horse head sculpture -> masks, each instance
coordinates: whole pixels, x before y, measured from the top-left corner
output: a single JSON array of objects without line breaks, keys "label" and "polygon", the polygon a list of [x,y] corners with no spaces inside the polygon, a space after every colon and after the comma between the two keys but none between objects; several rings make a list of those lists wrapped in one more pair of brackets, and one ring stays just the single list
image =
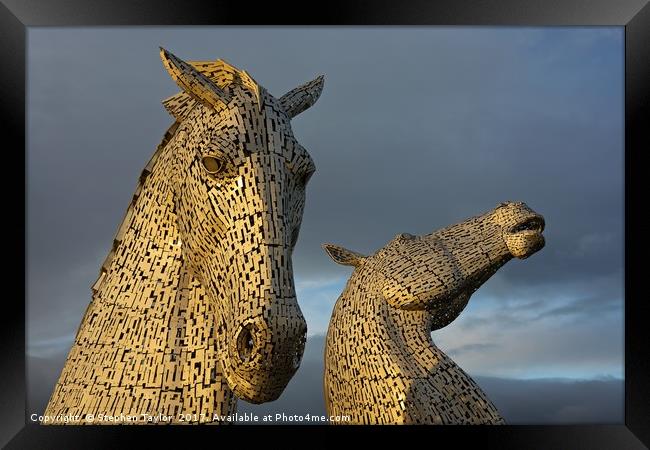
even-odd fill
[{"label": "horse head sculpture", "polygon": [[521,202],[505,202],[488,212],[423,236],[399,234],[374,254],[366,256],[332,244],[323,244],[324,249],[336,263],[355,267],[352,275],[335,305],[327,335],[325,357],[324,391],[328,413],[332,416],[347,416],[354,423],[499,424],[504,421],[494,406],[476,383],[431,341],[431,332],[450,324],[464,309],[473,293],[500,268],[514,257],[524,259],[539,251],[545,244],[543,233],[545,223],[543,217]]},{"label": "horse head sculpture", "polygon": [[184,258],[204,287],[215,306],[219,340],[220,359],[228,383],[238,397],[254,402],[265,402],[277,398],[299,366],[306,334],[306,323],[296,299],[291,261],[292,252],[298,238],[305,200],[305,187],[315,168],[313,160],[292,134],[290,119],[316,102],[323,87],[323,76],[276,99],[246,73],[223,61],[186,63],[165,50],[160,52],[167,71],[184,91],[164,103],[180,123],[175,142],[174,198]]},{"label": "horse head sculpture", "polygon": [[84,315],[68,358],[45,412],[49,423],[71,423],[59,417],[77,417],[72,423],[92,423],[97,414],[116,415],[144,414],[168,414],[173,422],[227,422],[226,415],[235,411],[237,397],[256,404],[274,400],[280,395],[299,366],[304,349],[307,326],[296,298],[292,267],[292,253],[298,238],[304,208],[306,185],[316,166],[292,133],[291,119],[315,103],[323,89],[322,75],[276,99],[247,73],[222,60],[186,62],[161,48],[162,63],[182,91],[162,103],[175,120],[142,173],[133,198],[92,291],[94,296]]}]

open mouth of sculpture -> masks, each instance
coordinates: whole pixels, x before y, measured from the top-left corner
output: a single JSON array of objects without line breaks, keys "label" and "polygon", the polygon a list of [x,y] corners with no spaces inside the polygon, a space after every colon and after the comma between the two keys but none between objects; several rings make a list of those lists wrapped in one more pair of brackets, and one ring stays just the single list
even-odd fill
[{"label": "open mouth of sculpture", "polygon": [[541,233],[543,232],[545,225],[544,219],[540,216],[530,216],[521,222],[512,227],[509,231],[511,234],[526,233],[526,232]]},{"label": "open mouth of sculpture", "polygon": [[504,234],[505,241],[509,251],[513,256],[521,259],[525,259],[544,247],[545,243],[544,237],[542,233],[545,227],[545,222],[542,216],[534,214],[525,217],[516,224],[507,230]]}]

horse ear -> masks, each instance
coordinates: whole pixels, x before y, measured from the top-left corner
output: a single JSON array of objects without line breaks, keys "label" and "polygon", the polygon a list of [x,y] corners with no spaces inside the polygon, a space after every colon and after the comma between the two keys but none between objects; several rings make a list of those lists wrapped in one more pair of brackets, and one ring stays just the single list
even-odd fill
[{"label": "horse ear", "polygon": [[292,90],[283,95],[279,100],[282,107],[290,118],[292,118],[312,106],[319,98],[324,85],[324,76],[320,75],[315,79]]},{"label": "horse ear", "polygon": [[183,90],[175,95],[166,99],[162,103],[166,110],[179,122],[183,121],[189,114],[198,102],[190,95]]},{"label": "horse ear", "polygon": [[363,255],[333,244],[326,243],[321,245],[322,247],[332,260],[339,264],[344,265],[357,267],[365,260],[366,256]]},{"label": "horse ear", "polygon": [[219,87],[207,77],[195,69],[192,65],[187,63],[161,47],[160,54],[163,64],[171,77],[181,89],[196,100],[209,107],[214,107],[227,104],[230,99],[228,95]]}]

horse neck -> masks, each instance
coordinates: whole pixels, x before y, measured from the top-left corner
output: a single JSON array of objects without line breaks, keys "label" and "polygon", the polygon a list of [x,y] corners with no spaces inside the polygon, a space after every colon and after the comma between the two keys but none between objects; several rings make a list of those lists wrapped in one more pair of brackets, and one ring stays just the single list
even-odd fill
[{"label": "horse neck", "polygon": [[171,173],[175,150],[173,141],[154,156],[155,161],[145,171],[118,235],[120,239],[114,247],[95,287],[93,301],[97,306],[112,307],[124,314],[123,326],[113,328],[112,340],[118,347],[131,348],[154,355],[169,374],[162,384],[182,394],[183,404],[180,411],[186,413],[227,414],[234,412],[236,401],[223,375],[217,356],[216,322],[212,305],[203,287],[185,263],[181,249],[182,244],[178,229],[171,182]]},{"label": "horse neck", "polygon": [[[334,342],[335,336],[362,346],[369,351],[376,351],[393,355],[387,363],[394,366],[396,372],[407,378],[425,377],[434,372],[440,363],[447,367],[454,364],[432,341],[431,334],[433,315],[428,311],[411,311],[391,307],[382,295],[379,283],[375,279],[371,269],[361,267],[355,270],[335,306],[335,312],[328,331],[331,350],[357,351],[345,346],[338,348],[339,344]],[[382,349],[373,349],[377,342],[382,344]],[[391,347],[387,352],[386,346]]]},{"label": "horse neck", "polygon": [[425,351],[433,345],[430,337],[431,323],[431,313],[424,311],[407,311],[391,307],[383,297],[377,277],[372,268],[362,267],[354,271],[336,304],[334,314],[330,326],[331,339],[335,339],[333,329],[337,329],[337,335],[344,335],[357,345],[362,342],[369,347],[379,342],[391,346],[390,353],[399,356],[396,360],[401,362],[409,360],[415,362],[413,354]]},{"label": "horse neck", "polygon": [[[130,305],[143,311],[152,308],[163,308],[171,303],[183,268],[180,237],[176,224],[176,214],[174,208],[170,176],[172,157],[170,149],[161,149],[150,171],[145,169],[123,222],[114,241],[113,247],[102,268],[100,277],[93,287],[94,298],[117,304]],[[140,295],[150,291],[144,299]]]}]

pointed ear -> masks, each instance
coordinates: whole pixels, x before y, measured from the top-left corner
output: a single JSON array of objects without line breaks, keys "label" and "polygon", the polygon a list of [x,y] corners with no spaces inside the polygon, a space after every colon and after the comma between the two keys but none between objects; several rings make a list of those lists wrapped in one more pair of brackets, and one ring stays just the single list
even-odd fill
[{"label": "pointed ear", "polygon": [[338,264],[357,267],[363,262],[366,257],[363,255],[333,244],[326,243],[321,246],[329,256]]},{"label": "pointed ear", "polygon": [[318,99],[322,91],[324,84],[324,76],[320,75],[315,79],[292,90],[283,95],[279,100],[282,107],[290,118],[292,118],[312,106]]},{"label": "pointed ear", "polygon": [[213,82],[194,68],[191,64],[186,63],[161,47],[160,54],[163,64],[171,77],[181,89],[196,100],[209,107],[215,107],[227,104],[230,99],[228,95],[219,87]]},{"label": "pointed ear", "polygon": [[165,108],[176,120],[180,122],[186,118],[194,107],[197,105],[197,101],[190,95],[184,91],[182,91],[177,94],[162,101]]}]

